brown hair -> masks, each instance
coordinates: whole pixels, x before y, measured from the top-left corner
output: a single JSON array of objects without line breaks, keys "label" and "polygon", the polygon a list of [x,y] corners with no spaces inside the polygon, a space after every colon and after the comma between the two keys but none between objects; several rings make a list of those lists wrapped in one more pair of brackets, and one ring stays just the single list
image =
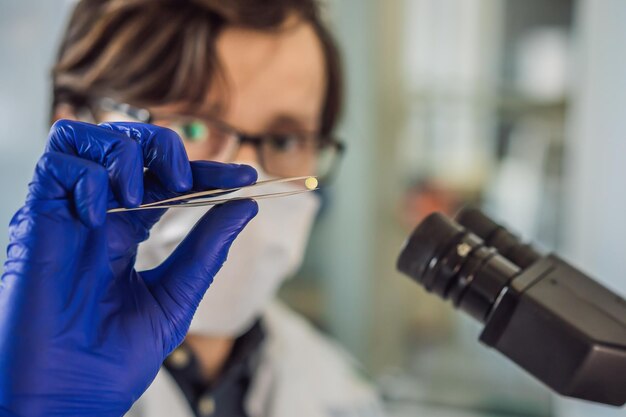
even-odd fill
[{"label": "brown hair", "polygon": [[278,30],[290,13],[297,13],[301,19],[311,24],[319,37],[325,55],[327,79],[326,93],[321,115],[321,133],[330,134],[338,119],[342,103],[342,71],[339,53],[334,39],[321,20],[317,0],[81,0],[75,8],[64,36],[53,72],[53,111],[59,104],[67,104],[76,109],[91,108],[95,99],[107,97],[138,106],[146,106],[177,102],[199,103],[203,101],[211,84],[219,74],[219,64],[216,57],[215,41],[220,30],[226,26],[235,25],[261,30]]}]

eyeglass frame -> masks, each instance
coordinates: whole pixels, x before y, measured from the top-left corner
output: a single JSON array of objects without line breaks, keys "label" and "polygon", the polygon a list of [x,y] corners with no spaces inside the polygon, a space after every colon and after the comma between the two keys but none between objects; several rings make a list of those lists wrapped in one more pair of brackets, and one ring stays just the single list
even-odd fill
[{"label": "eyeglass frame", "polygon": [[[136,107],[126,103],[120,103],[110,98],[103,98],[98,101],[98,107],[105,111],[110,111],[123,114],[138,121],[138,122],[151,124],[156,120],[152,112],[146,108]],[[266,140],[263,134],[255,135],[242,132],[236,128],[220,120],[213,118],[209,118],[205,116],[197,119],[203,119],[217,126],[226,132],[233,135],[238,141],[238,146],[248,143],[254,146],[261,165],[264,166],[262,154],[260,147]],[[322,144],[333,146],[336,153],[335,158],[327,173],[318,179],[322,183],[328,184],[332,182],[336,175],[341,161],[346,150],[345,143],[331,136],[318,136],[316,139]]]}]

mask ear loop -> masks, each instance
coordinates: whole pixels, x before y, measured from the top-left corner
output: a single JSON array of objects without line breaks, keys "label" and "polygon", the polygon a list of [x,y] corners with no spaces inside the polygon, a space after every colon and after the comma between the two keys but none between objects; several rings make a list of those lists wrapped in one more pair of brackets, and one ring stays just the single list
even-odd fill
[{"label": "mask ear loop", "polygon": [[[107,213],[113,213],[151,209],[155,209],[183,207],[195,207],[216,205],[225,203],[229,201],[234,201],[246,199],[265,199],[289,196],[317,190],[319,185],[316,177],[299,177],[285,178],[262,181],[248,186],[228,189],[219,189],[193,193],[145,204],[135,208],[117,208],[108,210]],[[227,193],[244,189],[258,188],[270,184],[291,182],[304,181],[305,189],[300,190],[275,193],[258,194],[253,196],[211,199]]]}]

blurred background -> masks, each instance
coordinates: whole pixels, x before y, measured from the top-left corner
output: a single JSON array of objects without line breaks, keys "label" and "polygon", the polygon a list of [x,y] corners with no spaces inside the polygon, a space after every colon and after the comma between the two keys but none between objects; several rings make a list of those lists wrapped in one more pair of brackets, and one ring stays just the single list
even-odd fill
[{"label": "blurred background", "polygon": [[[320,217],[303,270],[283,288],[280,296],[351,351],[380,388],[392,416],[527,416],[531,417],[625,416],[626,411],[553,397],[547,389],[477,341],[481,326],[395,272],[395,261],[405,238],[423,217],[434,210],[452,214],[466,203],[476,204],[527,239],[538,242],[547,250],[557,250],[575,265],[598,278],[622,295],[626,294],[626,245],[621,241],[626,232],[624,179],[626,174],[626,0],[328,0],[325,12],[342,46],[347,72],[348,100],[340,135],[350,146],[338,179],[327,191],[327,204]],[[2,193],[0,223],[5,225],[23,200],[32,169],[42,151],[48,127],[49,69],[72,0],[0,0],[0,189]],[[0,243],[5,248],[8,236],[1,234]]]}]

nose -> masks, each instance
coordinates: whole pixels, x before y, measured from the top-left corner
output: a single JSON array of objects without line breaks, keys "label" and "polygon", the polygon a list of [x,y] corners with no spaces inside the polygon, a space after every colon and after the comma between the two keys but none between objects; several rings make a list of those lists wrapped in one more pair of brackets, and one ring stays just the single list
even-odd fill
[{"label": "nose", "polygon": [[259,166],[260,162],[258,156],[257,150],[254,145],[247,143],[243,143],[239,148],[235,155],[234,160],[238,163],[250,164],[252,165]]}]

